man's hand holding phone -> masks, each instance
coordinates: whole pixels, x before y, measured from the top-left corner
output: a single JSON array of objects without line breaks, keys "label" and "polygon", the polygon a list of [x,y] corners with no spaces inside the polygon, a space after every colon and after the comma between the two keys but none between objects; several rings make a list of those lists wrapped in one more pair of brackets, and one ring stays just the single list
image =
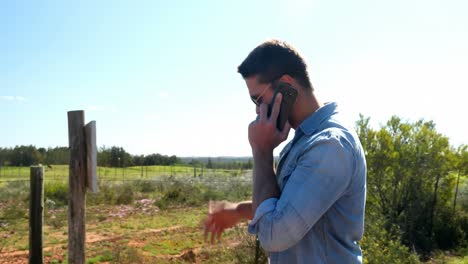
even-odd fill
[{"label": "man's hand holding phone", "polygon": [[291,126],[287,121],[282,131],[279,131],[277,127],[277,122],[280,111],[281,102],[283,98],[283,94],[278,93],[274,100],[271,112],[271,115],[268,116],[268,104],[260,104],[260,112],[256,120],[250,123],[248,131],[249,141],[252,148],[253,153],[266,153],[271,152],[281,143],[287,139]]}]

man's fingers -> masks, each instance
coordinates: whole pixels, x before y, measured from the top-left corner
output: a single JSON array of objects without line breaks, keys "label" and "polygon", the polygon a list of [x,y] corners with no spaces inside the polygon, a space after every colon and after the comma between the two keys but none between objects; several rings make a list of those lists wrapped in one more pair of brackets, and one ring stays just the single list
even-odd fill
[{"label": "man's fingers", "polygon": [[284,140],[286,140],[289,134],[290,128],[291,130],[291,126],[288,120],[285,124],[285,125],[282,131],[281,130],[281,135]]},{"label": "man's fingers", "polygon": [[210,227],[207,225],[205,225],[204,230],[204,240],[206,243],[208,235]]},{"label": "man's fingers", "polygon": [[259,111],[259,116],[258,120],[261,122],[264,122],[268,120],[268,105],[262,103],[259,107],[260,113]]},{"label": "man's fingers", "polygon": [[276,122],[278,118],[280,110],[280,107],[282,99],[282,94],[280,93],[279,92],[275,98],[275,101],[273,103],[272,111],[271,113],[270,120]]},{"label": "man's fingers", "polygon": [[215,224],[213,221],[208,222],[208,219],[205,223],[204,234],[204,241],[206,242],[208,237],[211,236],[210,239],[210,243],[213,244],[217,241],[221,241],[222,232],[224,231],[224,228]]},{"label": "man's fingers", "polygon": [[211,231],[211,244],[214,244],[215,239],[216,235],[216,227],[213,223]]},{"label": "man's fingers", "polygon": [[204,241],[206,241],[209,230],[212,220],[211,214],[204,222]]},{"label": "man's fingers", "polygon": [[219,229],[217,235],[217,240],[218,242],[221,241],[221,237],[222,235],[223,229]]}]

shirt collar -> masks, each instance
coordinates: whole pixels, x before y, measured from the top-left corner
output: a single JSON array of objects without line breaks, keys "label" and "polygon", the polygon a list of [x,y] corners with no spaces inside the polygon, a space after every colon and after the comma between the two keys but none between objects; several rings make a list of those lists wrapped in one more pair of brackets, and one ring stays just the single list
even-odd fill
[{"label": "shirt collar", "polygon": [[326,103],[303,121],[300,125],[299,127],[305,135],[309,135],[313,134],[323,121],[327,119],[334,114],[338,113],[337,104],[338,103],[332,102],[328,103]]}]

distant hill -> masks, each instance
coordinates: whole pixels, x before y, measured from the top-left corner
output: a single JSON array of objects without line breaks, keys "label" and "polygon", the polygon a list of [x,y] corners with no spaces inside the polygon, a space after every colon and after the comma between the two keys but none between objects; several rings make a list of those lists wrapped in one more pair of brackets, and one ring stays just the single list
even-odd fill
[{"label": "distant hill", "polygon": [[222,156],[220,157],[179,157],[180,160],[184,163],[189,163],[193,161],[201,162],[205,164],[208,163],[209,158],[214,163],[221,163],[240,162],[247,162],[251,159],[253,162],[253,157],[247,157],[249,156],[241,157]]},{"label": "distant hill", "polygon": [[[200,162],[207,164],[209,159],[211,158],[212,163],[220,163],[241,162],[248,162],[250,159],[253,163],[253,157],[249,156],[238,157],[228,156],[221,156],[219,157],[179,157],[180,160],[184,163],[189,163],[193,161]],[[275,156],[275,160],[278,160],[279,157]]]}]

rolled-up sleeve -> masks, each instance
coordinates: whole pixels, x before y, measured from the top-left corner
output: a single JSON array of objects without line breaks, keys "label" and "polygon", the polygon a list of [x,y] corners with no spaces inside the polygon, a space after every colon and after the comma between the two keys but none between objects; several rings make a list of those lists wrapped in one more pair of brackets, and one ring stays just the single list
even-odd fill
[{"label": "rolled-up sleeve", "polygon": [[255,213],[254,217],[251,221],[248,228],[249,233],[254,234],[258,233],[256,229],[257,227],[256,223],[266,214],[271,212],[272,211],[276,208],[276,204],[278,200],[277,198],[271,198],[264,200],[258,207]]},{"label": "rolled-up sleeve", "polygon": [[257,234],[263,248],[271,253],[285,250],[295,245],[304,236],[335,202],[343,195],[349,183],[354,170],[354,159],[351,148],[346,142],[342,142],[338,136],[329,136],[312,144],[300,157],[295,168],[291,174],[279,198],[271,198],[262,202],[256,210],[254,218],[249,224],[248,231],[252,234]]}]

